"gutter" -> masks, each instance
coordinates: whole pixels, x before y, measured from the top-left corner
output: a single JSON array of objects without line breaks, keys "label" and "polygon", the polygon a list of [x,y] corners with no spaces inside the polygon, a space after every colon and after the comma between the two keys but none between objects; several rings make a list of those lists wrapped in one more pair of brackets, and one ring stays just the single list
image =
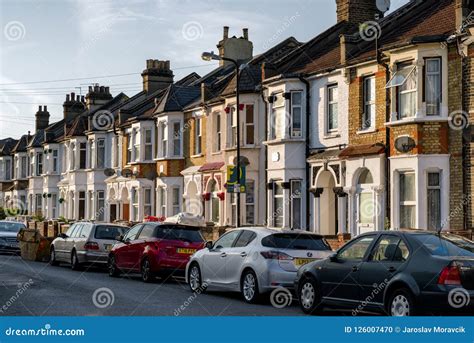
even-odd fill
[{"label": "gutter", "polygon": [[300,81],[305,84],[306,90],[306,111],[305,144],[305,173],[307,185],[306,190],[306,214],[307,212],[306,221],[306,231],[308,231],[311,217],[310,216],[311,211],[310,210],[310,197],[309,190],[311,185],[310,182],[310,169],[309,164],[306,160],[309,158],[310,148],[309,149],[310,143],[310,97],[311,99],[310,90],[310,85],[309,81],[302,76],[299,76]]}]

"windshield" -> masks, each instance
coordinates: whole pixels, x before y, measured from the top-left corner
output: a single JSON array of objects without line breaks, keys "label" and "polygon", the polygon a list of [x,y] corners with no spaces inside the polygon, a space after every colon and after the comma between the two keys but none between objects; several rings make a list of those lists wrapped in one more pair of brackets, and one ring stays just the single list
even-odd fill
[{"label": "windshield", "polygon": [[474,242],[462,237],[450,234],[443,234],[439,236],[430,234],[423,234],[421,235],[414,235],[414,238],[422,244],[432,255],[441,256],[474,256]]},{"label": "windshield", "polygon": [[159,226],[158,225],[155,235],[156,238],[170,240],[178,240],[192,243],[205,242],[198,228],[191,227],[187,228],[181,227]]},{"label": "windshield", "polygon": [[329,244],[321,237],[316,235],[306,234],[273,234],[262,239],[262,245],[267,247],[283,249],[304,250],[331,250]]},{"label": "windshield", "polygon": [[0,222],[0,232],[5,232],[18,233],[20,230],[21,229],[26,227],[21,223],[11,222]]},{"label": "windshield", "polygon": [[124,235],[127,230],[127,227],[113,226],[100,225],[96,227],[94,238],[98,239],[109,240],[115,240],[118,236],[123,235]]}]

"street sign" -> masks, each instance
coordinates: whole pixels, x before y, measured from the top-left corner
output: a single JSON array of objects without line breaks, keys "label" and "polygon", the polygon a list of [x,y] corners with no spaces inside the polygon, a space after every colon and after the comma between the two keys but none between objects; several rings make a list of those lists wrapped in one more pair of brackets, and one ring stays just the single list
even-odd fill
[{"label": "street sign", "polygon": [[245,193],[246,189],[246,170],[245,166],[240,166],[240,172],[238,176],[237,174],[237,170],[236,166],[232,166],[231,165],[227,166],[227,193]]}]

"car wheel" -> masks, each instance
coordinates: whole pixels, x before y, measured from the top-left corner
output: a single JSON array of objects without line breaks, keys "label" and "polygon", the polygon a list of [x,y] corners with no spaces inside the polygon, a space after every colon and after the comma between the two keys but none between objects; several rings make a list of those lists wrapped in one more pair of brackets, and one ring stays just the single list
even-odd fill
[{"label": "car wheel", "polygon": [[397,290],[393,292],[389,298],[389,301],[387,307],[387,311],[390,316],[411,316],[415,315],[415,308],[412,295],[407,289],[402,288]]},{"label": "car wheel", "polygon": [[51,247],[50,251],[50,255],[49,264],[52,266],[58,266],[59,264],[59,263],[56,259],[55,251],[54,247]]},{"label": "car wheel", "polygon": [[82,267],[81,266],[78,259],[77,254],[75,250],[74,249],[71,255],[71,269],[74,270],[78,270]]},{"label": "car wheel", "polygon": [[298,295],[300,306],[302,310],[305,314],[316,314],[320,313],[321,306],[320,295],[318,291],[318,287],[315,279],[310,277],[303,277],[300,281],[298,287]]},{"label": "car wheel", "polygon": [[252,270],[248,270],[244,272],[241,281],[241,292],[243,297],[246,302],[251,303],[255,303],[259,301],[260,296],[258,288],[258,283],[256,275]]},{"label": "car wheel", "polygon": [[142,262],[141,267],[141,272],[142,280],[146,283],[152,282],[154,280],[154,276],[151,270],[151,266],[149,261],[146,257]]},{"label": "car wheel", "polygon": [[203,292],[204,291],[206,287],[204,286],[203,285],[201,273],[200,269],[197,263],[193,263],[190,268],[188,274],[188,281],[191,291],[195,292],[199,291]]},{"label": "car wheel", "polygon": [[109,257],[108,266],[108,268],[109,276],[114,277],[116,277],[120,275],[120,271],[117,266],[116,264],[115,255],[114,257],[113,255]]}]

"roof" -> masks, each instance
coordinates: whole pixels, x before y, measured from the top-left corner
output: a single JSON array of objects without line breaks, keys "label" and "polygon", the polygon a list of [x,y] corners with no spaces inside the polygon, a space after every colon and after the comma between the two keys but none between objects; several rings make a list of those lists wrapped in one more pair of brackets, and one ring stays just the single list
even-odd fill
[{"label": "roof", "polygon": [[42,147],[42,144],[44,140],[44,129],[39,129],[41,130],[37,130],[36,132],[31,138],[27,147],[29,148]]},{"label": "roof", "polygon": [[308,162],[335,158],[339,157],[340,154],[342,150],[340,149],[332,149],[330,150],[323,150],[312,153],[308,159],[307,160]]},{"label": "roof", "polygon": [[176,85],[180,85],[183,86],[189,85],[201,78],[201,76],[195,72],[192,72],[175,83]]},{"label": "roof", "polygon": [[22,135],[20,139],[19,139],[17,143],[13,148],[11,152],[14,153],[22,152],[26,152],[27,150],[28,140],[29,136],[27,135]]},{"label": "roof", "polygon": [[360,157],[360,156],[375,155],[381,154],[385,152],[385,147],[383,144],[377,143],[376,144],[358,145],[353,145],[348,147],[341,152],[340,151],[339,157],[343,158]]},{"label": "roof", "polygon": [[226,164],[223,162],[210,162],[212,163],[207,163],[203,165],[199,168],[199,172],[203,172],[215,170],[218,170]]},{"label": "roof", "polygon": [[0,140],[0,156],[3,156],[10,155],[13,148],[16,144],[18,142],[16,139],[10,138],[7,138]]},{"label": "roof", "polygon": [[191,166],[181,171],[181,174],[184,175],[188,175],[198,173],[201,166]]},{"label": "roof", "polygon": [[185,86],[173,84],[168,87],[164,95],[158,105],[153,112],[156,114],[165,112],[182,111],[186,105],[190,103],[194,100],[200,97],[201,92],[200,87],[196,86]]}]

